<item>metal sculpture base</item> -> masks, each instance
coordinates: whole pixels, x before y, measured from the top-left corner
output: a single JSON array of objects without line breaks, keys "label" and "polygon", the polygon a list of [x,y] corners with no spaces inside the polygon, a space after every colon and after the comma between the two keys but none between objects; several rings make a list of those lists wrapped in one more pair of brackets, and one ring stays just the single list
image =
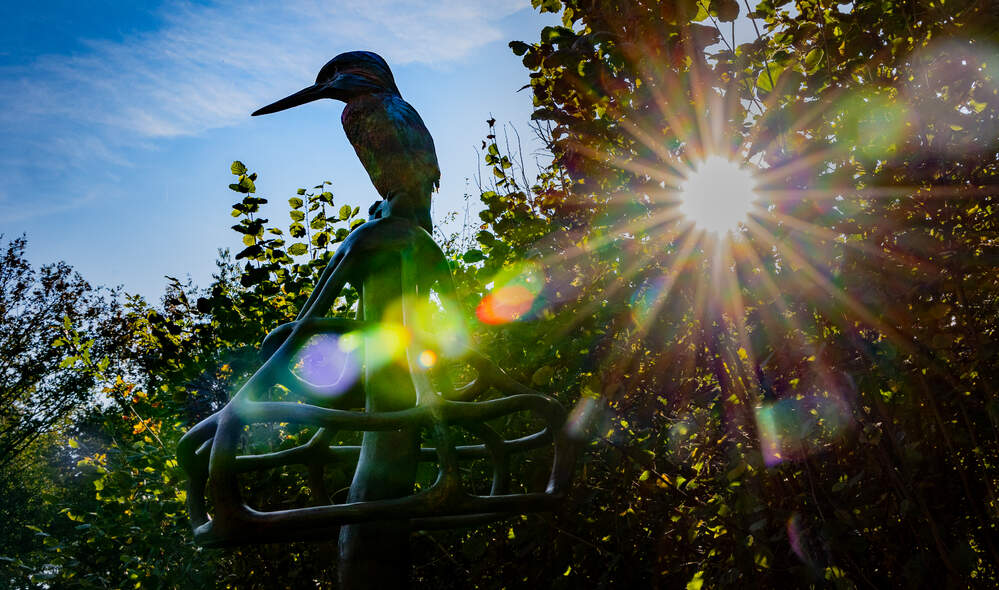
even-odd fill
[{"label": "metal sculpture base", "polygon": [[[269,358],[223,409],[189,430],[178,446],[178,460],[189,476],[188,507],[197,543],[212,546],[340,538],[340,575],[342,588],[404,587],[408,578],[408,538],[411,530],[471,526],[513,514],[552,510],[566,493],[574,464],[574,445],[564,433],[565,411],[556,400],[517,383],[485,357],[467,349],[466,359],[479,375],[462,388],[434,387],[426,370],[416,361],[425,343],[413,319],[418,299],[427,299],[433,286],[443,301],[452,300],[454,289],[446,258],[427,232],[408,218],[389,217],[370,221],[351,233],[336,253],[298,319],[272,332],[262,346]],[[296,353],[316,334],[343,334],[365,330],[383,320],[390,306],[401,299],[402,323],[411,335],[406,351],[406,368],[377,368],[366,362],[363,386],[336,397],[298,376],[291,368]],[[238,474],[297,464],[308,468],[309,507],[262,512],[247,506],[241,495]],[[260,455],[239,455],[239,441],[248,425],[289,423],[319,428],[305,445]],[[555,447],[546,489],[534,493],[510,493],[510,455],[548,446]],[[524,411],[540,419],[545,427],[529,435],[506,440],[486,422]],[[357,461],[346,504],[332,504],[323,476],[327,466]],[[461,461],[487,459],[493,470],[490,494],[469,493],[458,471]],[[325,314],[348,282],[361,290],[360,320],[325,318]],[[436,462],[437,480],[426,490],[413,493],[418,462]],[[278,384],[309,402],[265,401],[266,393]],[[337,431],[364,431],[361,446],[331,445]],[[451,430],[461,427],[481,443],[455,446]],[[422,432],[428,432],[432,446],[421,446]],[[501,396],[487,401],[474,401],[490,392]],[[347,410],[363,402],[365,411]],[[213,507],[210,517],[205,491]]]}]

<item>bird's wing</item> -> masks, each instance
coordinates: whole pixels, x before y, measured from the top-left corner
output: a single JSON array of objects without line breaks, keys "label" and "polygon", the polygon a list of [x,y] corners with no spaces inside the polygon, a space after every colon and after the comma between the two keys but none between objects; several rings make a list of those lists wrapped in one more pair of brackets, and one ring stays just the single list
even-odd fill
[{"label": "bird's wing", "polygon": [[440,171],[432,138],[421,118],[414,108],[397,95],[380,94],[368,96],[352,102],[344,112],[343,123],[346,134],[379,193],[386,198],[400,191],[423,190],[439,187]]}]

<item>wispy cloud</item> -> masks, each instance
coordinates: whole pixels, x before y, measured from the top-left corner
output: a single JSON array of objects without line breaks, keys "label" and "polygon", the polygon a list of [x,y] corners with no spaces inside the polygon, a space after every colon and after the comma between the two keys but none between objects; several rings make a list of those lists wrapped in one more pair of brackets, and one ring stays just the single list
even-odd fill
[{"label": "wispy cloud", "polygon": [[180,4],[168,9],[162,29],[130,37],[121,42],[90,41],[87,54],[42,57],[23,74],[0,81],[0,97],[7,124],[31,118],[62,117],[148,138],[189,135],[244,119],[262,101],[308,80],[328,58],[338,51],[360,48],[376,50],[396,66],[411,63],[441,64],[461,58],[477,47],[502,37],[494,22],[524,7],[526,0],[504,3],[479,0],[434,0],[416,3],[397,0],[328,3],[307,0],[252,4],[228,1],[207,5]]},{"label": "wispy cloud", "polygon": [[[6,191],[0,190],[0,219],[7,223],[14,224],[30,218],[79,209],[97,201],[102,195],[102,191],[97,188],[89,188],[81,194],[73,195],[64,198],[44,200],[36,200],[14,199],[9,196]],[[0,232],[6,231],[6,228],[0,227]]]},{"label": "wispy cloud", "polygon": [[[245,121],[247,113],[311,79],[321,64],[341,50],[368,49],[379,52],[396,68],[413,63],[444,65],[461,59],[478,47],[503,38],[497,21],[527,6],[527,0],[494,1],[482,0],[380,0],[325,2],[318,0],[290,0],[270,3],[221,0],[208,4],[177,3],[164,9],[159,30],[126,36],[122,41],[87,40],[85,50],[71,55],[46,55],[27,65],[0,71],[0,132],[7,144],[0,147],[0,172],[10,184],[18,179],[30,184],[42,161],[46,167],[80,168],[96,162],[114,167],[128,164],[129,149],[153,146],[161,139],[191,135]],[[36,211],[45,213],[77,205],[87,200],[76,198],[61,204],[39,204]],[[13,214],[9,203],[0,202],[0,216]]]}]

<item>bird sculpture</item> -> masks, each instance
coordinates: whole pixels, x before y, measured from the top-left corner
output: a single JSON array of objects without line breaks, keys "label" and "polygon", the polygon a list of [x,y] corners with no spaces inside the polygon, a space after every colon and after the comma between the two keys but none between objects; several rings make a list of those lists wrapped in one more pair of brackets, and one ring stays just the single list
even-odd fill
[{"label": "bird sculpture", "polygon": [[430,233],[433,229],[430,215],[431,193],[439,187],[440,172],[432,138],[423,121],[414,108],[402,98],[387,63],[376,53],[365,51],[353,51],[337,55],[320,70],[315,84],[255,111],[252,116],[274,113],[322,98],[331,98],[347,103],[340,119],[347,137],[383,201],[379,208],[380,216],[409,217]]},{"label": "bird sculpture", "polygon": [[[369,210],[370,220],[354,228],[336,249],[294,322],[274,328],[261,345],[264,362],[221,409],[190,429],[178,444],[178,462],[189,475],[187,504],[197,541],[209,545],[339,538],[338,574],[342,590],[410,587],[410,531],[475,525],[511,514],[551,510],[562,502],[572,473],[576,443],[566,424],[566,410],[555,400],[517,383],[487,358],[470,349],[446,351],[452,360],[466,359],[478,377],[463,387],[454,387],[444,370],[432,377],[422,360],[427,353],[445,355],[444,339],[424,331],[419,315],[434,289],[447,316],[461,318],[447,256],[431,236],[430,202],[440,176],[433,140],[418,114],[400,95],[388,65],[375,53],[359,51],[339,54],[322,68],[315,84],[259,110],[254,115],[272,113],[321,98],[334,98],[347,103],[341,118],[345,132],[382,199]],[[241,474],[294,464],[307,466],[309,506],[262,511],[249,506],[242,496]],[[339,346],[312,338],[319,334],[341,336],[362,334],[358,375],[327,385],[312,383],[294,369],[308,363],[302,352],[314,347],[343,354]],[[246,427],[255,424],[292,423],[316,429],[307,443],[270,453],[243,452]],[[549,481],[544,490],[511,494],[510,455],[554,445]],[[525,411],[544,423],[543,430],[509,439],[488,424]],[[479,495],[466,485],[460,462],[486,460],[494,465],[489,495]],[[345,501],[334,502],[326,485],[330,465],[348,463],[353,456],[357,461]],[[358,292],[357,320],[327,316],[349,282]],[[387,349],[376,333],[407,334],[393,339],[405,349],[398,362],[383,362]],[[439,475],[429,487],[416,486],[419,462],[436,461]],[[483,444],[457,446],[449,424],[459,425]],[[360,447],[334,444],[341,430],[363,432]],[[271,399],[277,385],[289,393],[288,400]],[[423,446],[427,430],[431,447]],[[473,401],[488,394],[488,401]]]}]

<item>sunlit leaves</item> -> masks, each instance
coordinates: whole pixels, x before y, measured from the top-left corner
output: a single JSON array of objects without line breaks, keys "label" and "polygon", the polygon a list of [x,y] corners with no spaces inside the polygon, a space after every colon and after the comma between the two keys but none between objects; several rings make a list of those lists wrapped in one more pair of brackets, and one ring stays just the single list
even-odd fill
[{"label": "sunlit leaves", "polygon": [[815,73],[822,64],[822,61],[824,57],[824,49],[817,47],[808,52],[805,56],[803,63],[806,73],[811,74]]},{"label": "sunlit leaves", "polygon": [[770,62],[761,70],[756,79],[756,89],[763,97],[773,91],[784,70],[783,66],[776,62]]},{"label": "sunlit leaves", "polygon": [[[862,2],[836,6],[766,0],[750,7],[761,37],[733,39],[727,27],[708,30],[734,7],[720,2],[630,3],[612,10],[569,0],[562,9],[577,38],[546,28],[536,40],[510,45],[531,73],[536,120],[547,122],[556,173],[570,181],[562,191],[537,190],[535,203],[557,228],[530,239],[512,220],[520,198],[516,191],[485,187],[479,241],[486,259],[476,264],[513,266],[523,251],[548,261],[546,285],[560,301],[532,332],[523,321],[502,324],[520,330],[523,354],[539,367],[565,364],[580,372],[575,386],[603,395],[622,421],[605,433],[614,449],[647,450],[659,460],[669,451],[678,491],[703,497],[662,500],[687,518],[658,530],[651,471],[646,464],[627,476],[640,486],[630,495],[617,482],[624,472],[606,467],[604,510],[636,521],[666,548],[652,557],[659,572],[684,572],[655,584],[731,586],[746,572],[794,572],[796,586],[856,582],[876,569],[925,584],[920,557],[892,565],[848,544],[853,530],[875,531],[871,543],[891,547],[894,531],[928,517],[952,531],[992,510],[973,486],[955,484],[964,476],[993,481],[995,459],[956,464],[952,452],[969,458],[982,450],[962,441],[994,431],[992,384],[983,386],[979,377],[993,354],[993,338],[968,343],[980,330],[961,320],[958,289],[974,285],[967,309],[984,310],[995,296],[995,281],[985,277],[977,252],[992,252],[991,192],[997,131],[995,83],[988,73],[999,54],[989,42],[997,16],[972,2],[932,3],[915,17],[905,2]],[[781,194],[751,233],[746,251],[735,251],[721,284],[705,280],[711,273],[708,252],[683,245],[653,206],[652,219],[626,214],[625,202],[655,203],[658,182],[674,187],[675,158],[696,162],[699,149],[740,148],[768,167],[769,187]],[[959,534],[939,545],[931,534],[918,534],[916,554],[946,562],[967,549]],[[949,493],[963,497],[964,507],[926,515],[904,490],[914,485],[943,506]],[[770,462],[795,489],[768,495],[760,443],[770,439]],[[997,567],[984,546],[989,534],[976,523],[977,574],[994,581]],[[818,491],[835,486],[838,494],[850,489],[849,509],[831,511]],[[890,472],[905,464],[905,485],[890,489],[872,482],[872,474]],[[920,449],[886,460],[872,449],[887,442]],[[860,565],[824,562],[820,547],[836,547]],[[494,178],[507,178],[498,150],[484,150]],[[896,506],[897,521],[878,517],[877,504]],[[948,447],[925,428],[931,422],[952,439]],[[774,519],[773,509],[792,497],[796,506]],[[701,51],[722,33],[730,44]],[[673,422],[643,431],[634,424]],[[756,421],[753,408],[772,409]],[[960,389],[963,398],[940,395]]]}]

